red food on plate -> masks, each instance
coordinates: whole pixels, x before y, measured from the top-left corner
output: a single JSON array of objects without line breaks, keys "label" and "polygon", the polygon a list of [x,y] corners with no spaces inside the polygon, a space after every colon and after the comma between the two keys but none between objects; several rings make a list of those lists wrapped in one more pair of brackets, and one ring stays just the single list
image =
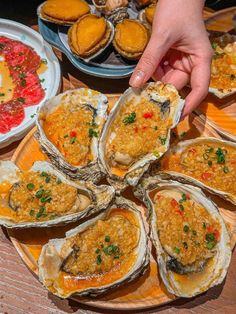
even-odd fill
[{"label": "red food on plate", "polygon": [[7,133],[14,127],[18,126],[23,120],[25,116],[24,107],[36,105],[44,98],[45,92],[42,87],[36,70],[40,67],[42,61],[39,55],[35,52],[33,48],[19,41],[8,38],[4,36],[0,36],[0,56],[3,57],[7,65],[14,87],[11,100],[3,101],[0,102],[0,119],[1,123],[0,128],[0,133]]}]

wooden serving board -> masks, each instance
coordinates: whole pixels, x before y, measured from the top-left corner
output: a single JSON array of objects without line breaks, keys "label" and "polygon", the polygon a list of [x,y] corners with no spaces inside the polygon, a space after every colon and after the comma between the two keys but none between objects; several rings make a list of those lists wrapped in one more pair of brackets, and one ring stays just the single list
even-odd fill
[{"label": "wooden serving board", "polygon": [[[150,269],[140,278],[131,283],[119,288],[118,290],[97,298],[84,298],[74,297],[78,302],[100,308],[122,310],[138,310],[153,307],[172,301],[175,297],[167,292],[160,279],[157,265],[155,261],[155,253],[153,248],[151,248],[152,255],[151,256]],[[38,271],[37,262],[42,246],[51,238],[63,237],[66,231],[76,226],[76,222],[64,227],[57,227],[40,229],[12,230],[8,230],[9,235],[14,246],[23,260],[32,272],[37,275]],[[25,138],[21,143],[13,155],[12,160],[23,170],[29,169],[36,160],[45,160],[46,156],[40,150],[38,143],[34,137],[35,129],[33,129]],[[191,115],[179,124],[177,128],[172,133],[172,137],[174,142],[184,139],[194,138],[200,136],[209,136],[220,137],[214,130],[195,115]],[[229,224],[230,230],[232,237],[232,248],[236,241],[236,207],[214,197],[215,202],[222,208],[222,213],[225,219]],[[124,193],[125,197],[129,198],[137,202],[132,193],[131,188]],[[109,107],[110,109],[118,97],[109,95]],[[235,212],[230,211],[235,209]]]}]

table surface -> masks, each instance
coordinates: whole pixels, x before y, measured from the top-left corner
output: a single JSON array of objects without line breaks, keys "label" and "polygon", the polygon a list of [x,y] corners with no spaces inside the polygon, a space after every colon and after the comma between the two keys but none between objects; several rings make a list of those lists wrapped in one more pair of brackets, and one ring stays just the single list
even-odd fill
[{"label": "table surface", "polygon": [[[50,294],[42,286],[36,277],[27,268],[14,248],[7,235],[6,230],[2,229],[0,235],[0,313],[64,313],[77,313],[81,314],[104,313],[119,313],[114,310],[101,310],[85,306],[71,300],[62,300],[57,297]],[[145,311],[140,311],[139,313],[210,313],[236,313],[236,299],[235,295],[236,281],[236,252],[234,252],[227,277],[224,283],[212,289],[200,296],[190,299],[179,299],[169,304]],[[86,85],[105,93],[119,93],[124,91],[128,86],[128,79],[125,79],[113,81],[91,77],[79,71],[71,65],[67,58],[56,51],[56,53],[59,58],[63,77],[62,90],[84,86]],[[18,11],[17,4],[13,4],[14,1],[9,0],[7,7],[0,3],[1,17],[14,19],[24,23],[37,29],[35,17],[33,19],[30,13],[40,1],[35,0],[30,1],[31,5],[25,12],[20,6]],[[0,160],[6,159],[10,159],[20,141],[12,144],[8,147],[0,149]],[[210,17],[211,13],[208,12],[204,14]]]}]

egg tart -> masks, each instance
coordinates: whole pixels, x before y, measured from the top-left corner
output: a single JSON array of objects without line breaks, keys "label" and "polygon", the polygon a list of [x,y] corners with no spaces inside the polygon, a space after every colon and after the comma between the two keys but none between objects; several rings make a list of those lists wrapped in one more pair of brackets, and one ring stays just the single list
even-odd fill
[{"label": "egg tart", "polygon": [[113,42],[114,47],[120,55],[128,59],[135,60],[140,58],[148,42],[149,38],[149,32],[147,28],[140,22],[135,20],[124,19],[121,23],[118,23],[115,30],[115,34]]},{"label": "egg tart", "polygon": [[92,57],[108,45],[112,35],[112,29],[111,24],[102,17],[92,14],[88,14],[79,19],[69,30],[68,35],[68,39],[69,45],[73,53],[77,55],[82,58]]},{"label": "egg tart", "polygon": [[152,25],[154,17],[156,6],[157,5],[153,5],[153,4],[151,5],[145,9],[145,18],[148,23]]},{"label": "egg tart", "polygon": [[84,15],[89,13],[90,12],[90,8],[88,4],[84,1],[82,0],[47,0],[42,6],[40,10],[40,13],[44,19],[45,19],[58,24],[72,24]]}]

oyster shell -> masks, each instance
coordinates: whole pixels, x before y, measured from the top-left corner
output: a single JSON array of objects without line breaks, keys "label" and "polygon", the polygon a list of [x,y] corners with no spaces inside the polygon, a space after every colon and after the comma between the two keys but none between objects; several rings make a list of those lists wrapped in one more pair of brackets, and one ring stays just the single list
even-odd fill
[{"label": "oyster shell", "polygon": [[172,180],[166,181],[157,176],[143,179],[135,194],[141,196],[151,212],[150,226],[151,224],[151,237],[157,252],[157,260],[161,277],[165,285],[169,292],[182,297],[192,297],[205,291],[212,287],[221,283],[225,278],[231,257],[230,240],[225,224],[215,204],[205,196],[199,188],[177,182]]},{"label": "oyster shell", "polygon": [[68,41],[71,51],[78,57],[82,59],[86,62],[88,62],[103,53],[106,48],[110,45],[113,39],[114,35],[114,28],[113,24],[109,21],[105,19],[94,14],[83,15],[76,23],[74,23],[71,27],[68,32]]},{"label": "oyster shell", "polygon": [[[118,192],[123,189],[128,185],[135,186],[143,174],[148,168],[151,163],[159,159],[167,150],[169,146],[170,136],[170,131],[179,121],[184,103],[174,86],[170,85],[166,85],[161,82],[148,83],[143,89],[137,91],[131,88],[127,89],[114,106],[104,127],[99,144],[99,163],[101,167],[107,175],[110,183],[115,186]],[[147,136],[149,137],[151,146],[145,146],[147,141]]]},{"label": "oyster shell", "polygon": [[[62,298],[66,298],[73,294],[81,296],[88,295],[97,296],[132,280],[143,274],[149,263],[149,253],[147,241],[147,237],[140,211],[136,204],[123,198],[116,198],[113,204],[104,212],[92,219],[67,232],[65,239],[54,239],[49,241],[43,248],[38,262],[39,268],[39,279],[48,290]],[[65,283],[69,280],[69,286]]]},{"label": "oyster shell", "polygon": [[51,1],[46,1],[39,5],[37,9],[37,14],[39,18],[47,22],[50,22],[55,24],[67,26],[71,26],[74,23],[82,16],[89,13],[90,11],[90,7],[87,3],[86,1],[81,0],[76,2],[72,0],[62,1],[55,0]]},{"label": "oyster shell", "polygon": [[[211,40],[214,53],[212,63],[211,74],[211,78],[209,90],[212,93],[220,99],[231,95],[236,92],[236,35],[225,34],[225,35],[215,38]],[[213,84],[213,79],[215,80]],[[215,86],[213,85],[218,84]]]},{"label": "oyster shell", "polygon": [[202,136],[202,138],[198,138],[180,142],[175,146],[170,149],[161,161],[161,171],[159,172],[163,179],[167,179],[172,178],[178,181],[196,185],[206,190],[211,193],[218,195],[224,199],[236,204],[236,198],[235,175],[236,143],[211,137],[207,138]]},{"label": "oyster shell", "polygon": [[47,227],[57,225],[61,225],[82,219],[98,213],[109,205],[114,196],[114,190],[112,187],[103,185],[97,187],[91,183],[73,182],[69,180],[49,163],[39,161],[34,163],[31,169],[26,172],[22,172],[12,161],[0,161],[0,192],[2,196],[0,203],[0,225],[10,228]]},{"label": "oyster shell", "polygon": [[[108,102],[106,96],[98,92],[85,88],[70,90],[56,96],[47,101],[39,108],[36,121],[37,129],[36,137],[40,144],[42,149],[47,155],[53,164],[72,179],[77,180],[89,180],[96,182],[100,180],[103,175],[98,165],[98,138],[106,119]],[[47,127],[47,133],[45,130],[45,124]],[[44,121],[48,121],[46,125]],[[56,114],[56,118],[53,116]]]}]

